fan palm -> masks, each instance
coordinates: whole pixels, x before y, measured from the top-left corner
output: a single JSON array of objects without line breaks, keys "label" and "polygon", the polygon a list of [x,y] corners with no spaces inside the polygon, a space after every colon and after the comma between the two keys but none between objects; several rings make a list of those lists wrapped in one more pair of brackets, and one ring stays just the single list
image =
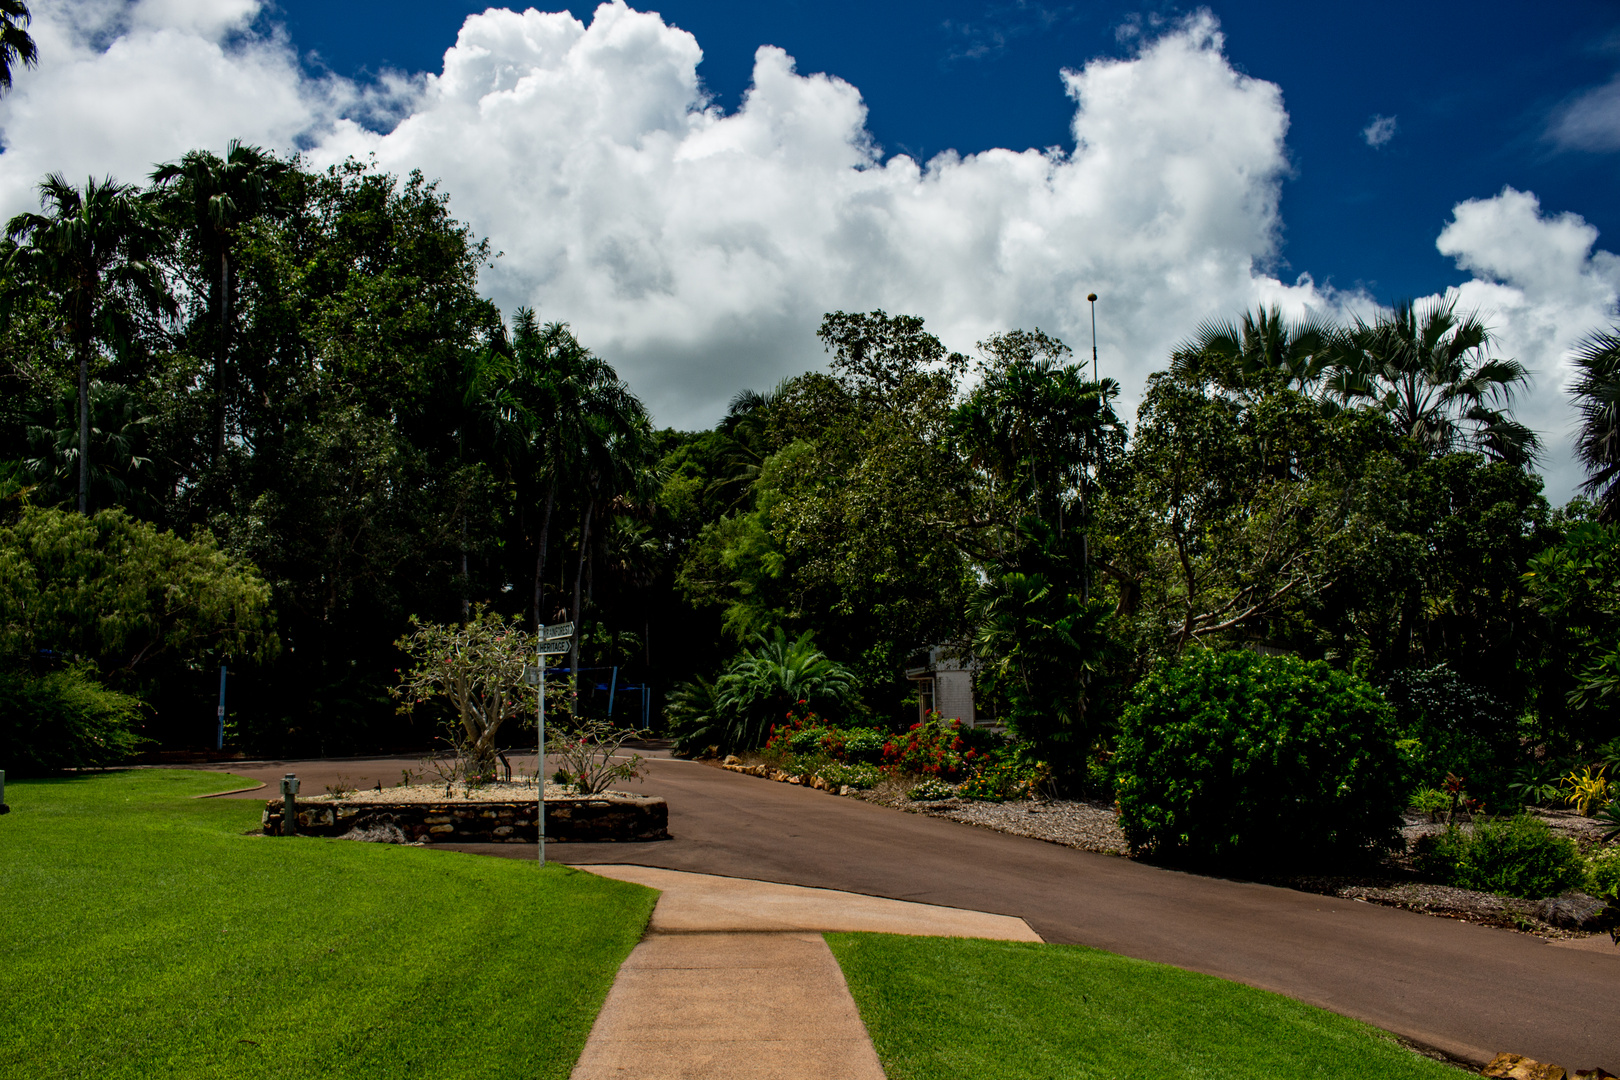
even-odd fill
[{"label": "fan palm", "polygon": [[224,450],[228,404],[228,355],[231,320],[232,254],[241,225],[275,208],[277,203],[275,182],[290,166],[259,148],[231,140],[224,158],[203,150],[189,152],[178,161],[159,166],[150,176],[155,187],[164,193],[168,211],[193,234],[205,266],[218,267],[210,283],[209,311],[215,325],[214,358],[215,428],[214,458],[217,464]]},{"label": "fan palm", "polygon": [[1370,323],[1359,318],[1334,351],[1330,380],[1334,391],[1345,404],[1362,404],[1386,413],[1398,430],[1433,455],[1472,446],[1493,459],[1517,465],[1530,465],[1540,450],[1536,433],[1514,420],[1507,408],[1516,392],[1529,382],[1529,371],[1518,361],[1491,357],[1491,334],[1476,312],[1458,314],[1452,299],[1424,303],[1402,302]]},{"label": "fan palm", "polygon": [[1576,439],[1576,455],[1589,474],[1583,488],[1598,504],[1600,520],[1610,523],[1620,522],[1620,326],[1589,335],[1577,348],[1573,359],[1579,375],[1569,390],[1581,419]]},{"label": "fan palm", "polygon": [[[152,461],[144,454],[149,416],[142,415],[136,396],[126,387],[93,379],[89,388],[91,423],[90,462],[90,490],[97,505],[123,505],[144,513],[150,509],[150,497],[145,489]],[[17,463],[18,477],[36,489],[33,498],[43,505],[71,500],[80,456],[71,395],[57,407],[57,422],[51,426],[30,425],[27,430],[31,456]]]},{"label": "fan palm", "polygon": [[13,277],[17,283],[42,288],[57,298],[79,372],[78,504],[80,513],[88,513],[90,442],[89,367],[98,343],[120,344],[132,336],[134,315],[140,310],[171,314],[177,309],[156,259],[166,242],[147,201],[132,186],[91,178],[81,192],[58,174],[50,174],[39,186],[42,213],[24,213],[10,219],[6,234],[16,245],[11,254]]},{"label": "fan palm", "polygon": [[12,87],[13,67],[19,62],[28,68],[37,65],[37,47],[25,28],[31,23],[31,16],[25,3],[20,0],[0,0],[0,93],[9,92]]},{"label": "fan palm", "polygon": [[1179,377],[1194,380],[1210,379],[1230,389],[1239,392],[1280,385],[1314,395],[1327,372],[1339,331],[1333,324],[1313,315],[1301,321],[1286,320],[1277,305],[1245,312],[1239,323],[1210,319],[1198,325],[1193,336],[1171,354],[1171,372]]}]

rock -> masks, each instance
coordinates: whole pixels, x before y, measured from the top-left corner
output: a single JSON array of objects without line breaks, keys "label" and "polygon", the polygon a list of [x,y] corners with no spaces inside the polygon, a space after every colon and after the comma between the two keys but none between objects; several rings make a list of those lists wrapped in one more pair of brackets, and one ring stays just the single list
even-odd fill
[{"label": "rock", "polygon": [[1603,901],[1579,891],[1568,891],[1556,897],[1543,900],[1536,905],[1533,912],[1537,918],[1554,925],[1571,929],[1595,929],[1605,905]]},{"label": "rock", "polygon": [[1566,1080],[1566,1070],[1556,1065],[1538,1062],[1520,1055],[1499,1052],[1479,1075],[1497,1080]]},{"label": "rock", "polygon": [[510,835],[513,831],[513,827],[509,825],[502,825],[495,828],[493,831],[494,836],[502,837]]},{"label": "rock", "polygon": [[1574,1080],[1620,1080],[1620,1078],[1601,1068],[1595,1068],[1590,1070],[1577,1070],[1574,1074]]},{"label": "rock", "polygon": [[818,775],[813,778],[811,785],[814,789],[826,791],[827,786],[825,780]]},{"label": "rock", "polygon": [[838,792],[839,796],[849,796],[852,790],[849,785],[840,785]]},{"label": "rock", "polygon": [[733,754],[728,754],[723,761],[724,766],[734,766],[742,764],[740,758]]},{"label": "rock", "polygon": [[429,832],[433,834],[446,834],[454,832],[454,826],[450,824],[436,824],[429,827]]}]

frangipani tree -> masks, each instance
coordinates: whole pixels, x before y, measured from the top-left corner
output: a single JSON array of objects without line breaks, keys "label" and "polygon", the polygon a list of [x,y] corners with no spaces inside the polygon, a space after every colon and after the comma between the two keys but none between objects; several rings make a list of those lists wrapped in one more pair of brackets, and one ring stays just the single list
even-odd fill
[{"label": "frangipani tree", "polygon": [[535,656],[536,636],[521,631],[519,621],[475,607],[466,623],[446,625],[423,622],[412,616],[411,631],[395,643],[415,664],[401,675],[400,685],[389,691],[401,703],[399,711],[407,714],[430,699],[443,696],[453,709],[453,741],[459,750],[466,779],[493,774],[497,753],[497,735],[508,720],[532,714],[536,703],[524,683],[524,665]]}]

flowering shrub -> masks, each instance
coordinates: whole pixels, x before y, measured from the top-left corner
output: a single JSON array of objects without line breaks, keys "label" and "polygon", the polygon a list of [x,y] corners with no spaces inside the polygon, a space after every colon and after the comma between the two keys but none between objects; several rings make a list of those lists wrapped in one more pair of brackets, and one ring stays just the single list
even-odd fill
[{"label": "flowering shrub", "polygon": [[956,794],[956,790],[942,780],[936,777],[930,777],[910,789],[907,794],[909,799],[920,801],[936,801],[951,798]]},{"label": "flowering shrub", "polygon": [[925,720],[911,727],[905,736],[890,740],[884,747],[882,758],[884,770],[893,773],[929,776],[947,780],[954,780],[971,771],[987,756],[985,750],[975,747],[965,738],[960,720],[945,721],[937,712],[930,712]]},{"label": "flowering shrub", "polygon": [[881,778],[881,774],[875,765],[834,762],[819,769],[817,774],[830,786],[846,786],[859,789],[868,789],[875,786]]},{"label": "flowering shrub", "polygon": [[1050,776],[1045,765],[1024,763],[1009,759],[989,762],[971,775],[960,785],[958,792],[962,797],[997,802],[1032,798]]},{"label": "flowering shrub", "polygon": [[886,738],[883,733],[871,728],[841,728],[827,722],[812,711],[801,713],[790,711],[784,722],[773,726],[765,747],[765,757],[775,759],[824,757],[839,762],[875,764],[881,757]]},{"label": "flowering shrub", "polygon": [[572,730],[554,729],[548,733],[547,753],[562,758],[564,765],[558,775],[567,777],[563,782],[573,784],[580,794],[590,795],[606,791],[613,783],[639,779],[644,761],[640,754],[631,754],[627,760],[615,761],[625,743],[640,734],[632,729],[618,729],[607,720],[585,720]]}]

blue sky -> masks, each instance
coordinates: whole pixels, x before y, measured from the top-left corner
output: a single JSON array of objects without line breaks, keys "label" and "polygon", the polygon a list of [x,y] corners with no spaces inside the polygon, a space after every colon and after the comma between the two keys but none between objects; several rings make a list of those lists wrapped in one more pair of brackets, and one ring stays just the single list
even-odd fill
[{"label": "blue sky", "polygon": [[[1546,212],[1575,211],[1612,241],[1620,227],[1620,153],[1560,147],[1548,137],[1549,125],[1570,100],[1609,81],[1620,68],[1620,5],[1596,0],[1560,0],[1552,4],[1359,1],[1353,4],[1219,3],[1208,5],[1225,31],[1227,55],[1237,69],[1280,85],[1292,121],[1287,138],[1292,173],[1282,186],[1281,278],[1305,271],[1342,288],[1363,287],[1381,302],[1433,293],[1469,277],[1435,249],[1435,235],[1456,201],[1491,196],[1507,185],[1537,193]],[[1057,73],[1099,56],[1128,56],[1134,27],[1150,30],[1193,9],[1162,4],[995,2],[850,3],[830,0],[759,3],[678,1],[643,5],[696,37],[705,54],[698,73],[723,107],[734,110],[750,79],[756,46],[778,44],[798,60],[800,71],[833,73],[858,87],[870,108],[868,127],[885,151],[926,159],[945,149],[973,153],[995,147],[1071,147],[1072,103],[1064,96]],[[308,63],[361,79],[387,68],[436,72],[465,17],[489,5],[455,0],[281,0],[269,17],[283,22]],[[1362,134],[1375,117],[1395,117],[1394,135],[1381,147],[1369,146]],[[595,4],[571,4],[568,10],[588,23]]]}]

